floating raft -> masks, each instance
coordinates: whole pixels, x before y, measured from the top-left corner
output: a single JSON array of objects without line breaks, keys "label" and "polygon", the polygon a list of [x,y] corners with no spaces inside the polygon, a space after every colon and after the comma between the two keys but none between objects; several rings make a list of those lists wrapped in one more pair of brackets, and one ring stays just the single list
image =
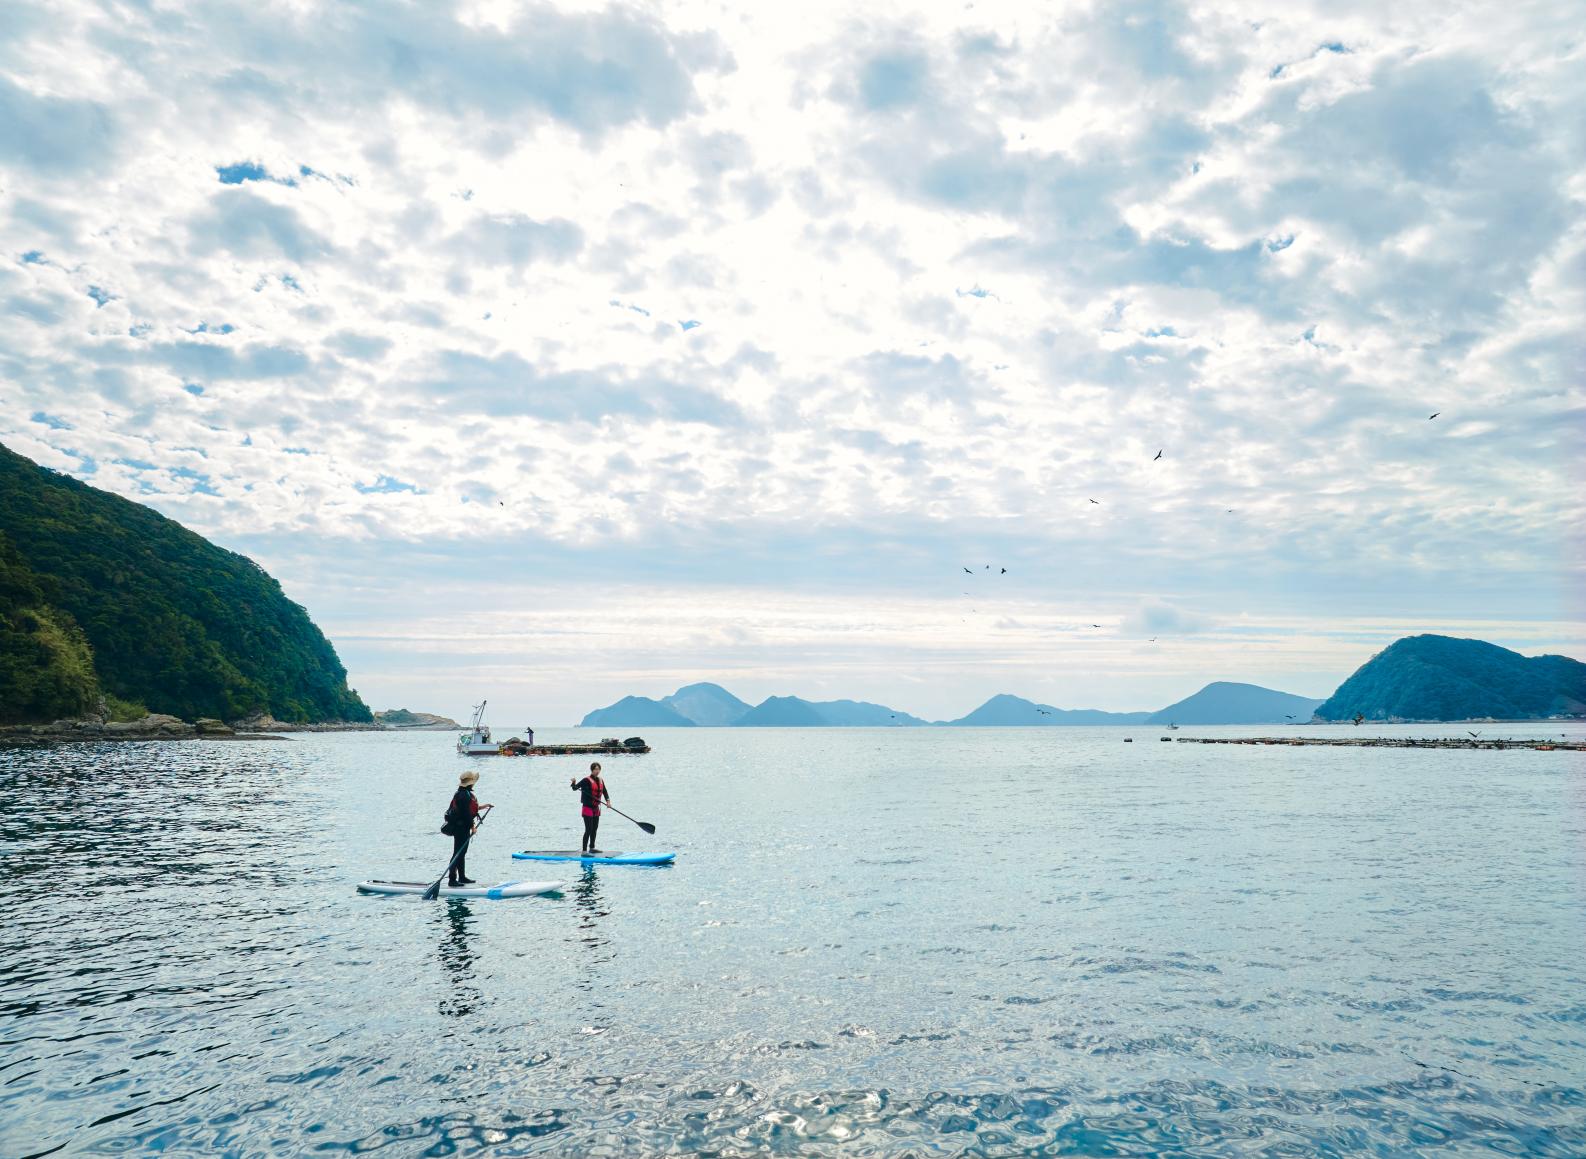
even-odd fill
[{"label": "floating raft", "polygon": [[596,743],[574,744],[532,744],[513,738],[498,745],[499,755],[508,756],[614,755],[630,754],[635,755],[650,753],[651,749],[640,737],[632,737],[625,740],[609,738]]},{"label": "floating raft", "polygon": [[1262,737],[1246,738],[1204,737],[1178,737],[1173,739],[1180,743],[1266,745],[1414,748],[1419,749],[1496,749],[1500,750],[1527,749],[1542,751],[1586,751],[1586,741],[1564,740],[1481,738],[1435,738],[1331,737],[1297,738]]}]

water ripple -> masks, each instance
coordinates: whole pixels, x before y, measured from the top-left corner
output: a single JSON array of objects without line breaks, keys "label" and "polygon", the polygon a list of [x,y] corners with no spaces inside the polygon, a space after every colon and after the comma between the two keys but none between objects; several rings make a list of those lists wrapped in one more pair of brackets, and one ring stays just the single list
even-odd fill
[{"label": "water ripple", "polygon": [[[324,735],[273,745],[173,743],[0,749],[0,1118],[0,1154],[771,1155],[1409,1156],[1586,1154],[1586,974],[1579,948],[1586,943],[1586,803],[1566,765],[1512,752],[1409,761],[1397,750],[1226,751],[1166,745],[1129,757],[1104,729],[863,734],[669,733],[652,755],[611,772],[614,793],[659,821],[682,856],[668,874],[573,869],[557,896],[504,903],[361,899],[351,884],[375,874],[429,880],[443,864],[446,841],[434,831],[459,767],[440,736]],[[563,762],[517,762],[483,769],[496,812],[469,866],[509,877],[511,848],[564,846],[571,830]]]}]

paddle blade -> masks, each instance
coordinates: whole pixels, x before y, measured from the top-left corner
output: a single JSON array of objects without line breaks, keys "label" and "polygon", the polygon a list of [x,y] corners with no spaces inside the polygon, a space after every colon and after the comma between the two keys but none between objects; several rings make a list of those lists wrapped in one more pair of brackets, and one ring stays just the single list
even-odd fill
[{"label": "paddle blade", "polygon": [[654,835],[656,831],[655,825],[645,822],[635,822],[646,834]]},{"label": "paddle blade", "polygon": [[428,887],[421,896],[424,901],[435,900],[438,896],[441,883],[439,879]]}]

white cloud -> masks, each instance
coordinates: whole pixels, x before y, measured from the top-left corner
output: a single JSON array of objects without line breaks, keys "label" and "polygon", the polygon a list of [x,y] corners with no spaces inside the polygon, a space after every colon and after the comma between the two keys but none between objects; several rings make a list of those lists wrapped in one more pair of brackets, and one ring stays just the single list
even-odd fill
[{"label": "white cloud", "polygon": [[[15,6],[0,61],[0,438],[24,453],[150,503],[221,540],[288,533],[323,550],[295,560],[305,582],[350,540],[431,548],[474,533],[567,568],[596,559],[683,594],[728,573],[781,599],[861,578],[903,600],[975,546],[1062,590],[1058,604],[1141,628],[1151,607],[1195,608],[1216,625],[1251,607],[1337,620],[1435,586],[1494,615],[1570,622],[1586,523],[1571,496],[1586,399],[1580,376],[1585,187],[1578,50],[1547,7],[1472,10],[1110,6],[947,5],[723,11],[715,7],[217,5],[161,13],[67,4]],[[1136,681],[1125,662],[1096,653],[1086,661]],[[1222,677],[1241,653],[1224,643]]]},{"label": "white cloud", "polygon": [[1185,636],[1209,630],[1215,626],[1214,621],[1208,617],[1183,610],[1164,600],[1154,599],[1143,602],[1124,622],[1127,630],[1137,635],[1160,639],[1170,636]]}]

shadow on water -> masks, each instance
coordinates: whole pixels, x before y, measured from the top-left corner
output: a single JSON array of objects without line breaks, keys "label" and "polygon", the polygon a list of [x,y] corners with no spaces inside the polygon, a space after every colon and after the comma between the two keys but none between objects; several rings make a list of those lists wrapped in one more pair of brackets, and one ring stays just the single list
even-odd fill
[{"label": "shadow on water", "polygon": [[477,955],[471,943],[475,918],[468,899],[446,899],[444,912],[438,919],[441,929],[438,957],[449,989],[439,1004],[439,1012],[445,1016],[462,1017],[474,1014],[482,999],[482,993],[474,984],[474,965]]}]

